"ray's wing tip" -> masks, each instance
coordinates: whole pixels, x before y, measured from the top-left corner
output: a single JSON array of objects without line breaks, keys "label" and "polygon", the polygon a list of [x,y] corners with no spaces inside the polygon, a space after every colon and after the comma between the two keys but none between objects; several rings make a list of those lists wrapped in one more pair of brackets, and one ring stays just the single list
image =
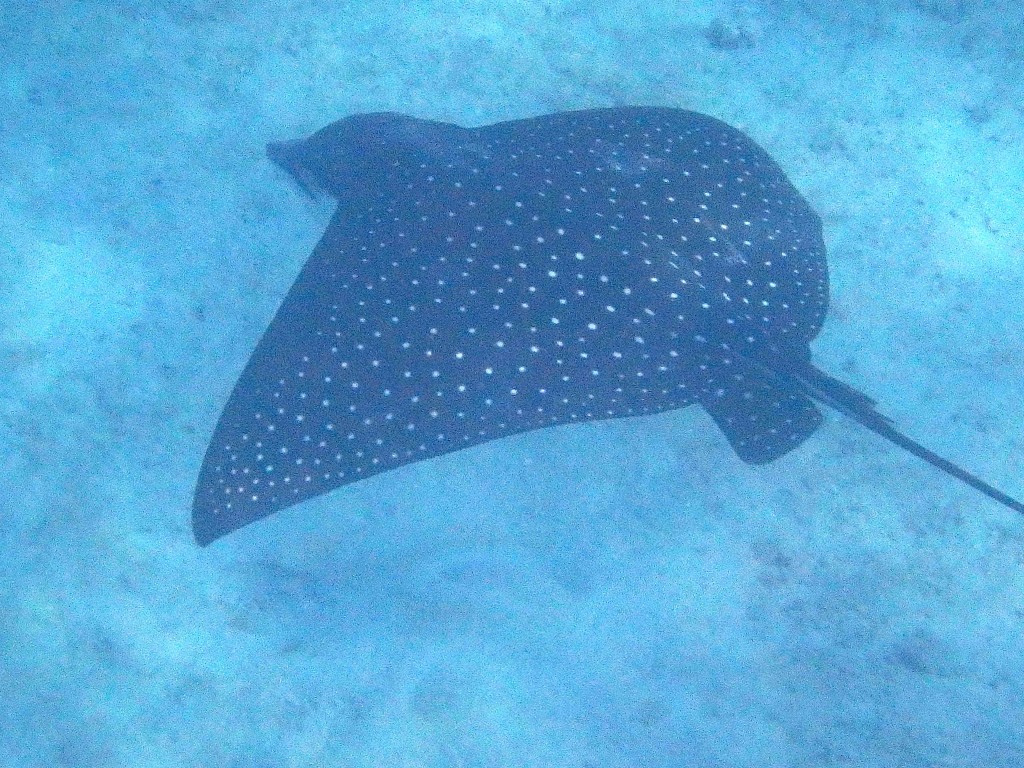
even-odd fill
[{"label": "ray's wing tip", "polygon": [[210,488],[206,482],[205,465],[193,495],[191,510],[191,526],[194,539],[198,547],[204,547],[236,530],[245,523],[239,523],[236,516],[229,514],[223,514],[223,510],[218,509],[211,502]]},{"label": "ray's wing tip", "polygon": [[194,540],[197,546],[204,548],[216,540],[222,535],[214,532],[203,525],[200,520],[193,517],[192,525],[192,529]]},{"label": "ray's wing tip", "polygon": [[[193,498],[191,516],[191,525],[194,540],[198,546],[204,547],[255,522],[274,514],[289,506],[289,503],[279,503],[276,499],[271,503],[264,502],[240,503],[238,498],[234,505],[216,503],[209,487],[200,481]],[[298,497],[293,503],[304,500]]]},{"label": "ray's wing tip", "polygon": [[199,547],[205,547],[225,535],[228,531],[221,530],[214,524],[215,519],[205,511],[200,502],[197,494],[193,502],[191,524],[194,540]]},{"label": "ray's wing tip", "polygon": [[209,447],[199,471],[193,491],[191,506],[191,527],[194,540],[199,547],[205,547],[225,534],[227,531],[220,531],[217,522],[217,516],[211,513],[207,499],[209,495],[208,475],[209,469]]}]

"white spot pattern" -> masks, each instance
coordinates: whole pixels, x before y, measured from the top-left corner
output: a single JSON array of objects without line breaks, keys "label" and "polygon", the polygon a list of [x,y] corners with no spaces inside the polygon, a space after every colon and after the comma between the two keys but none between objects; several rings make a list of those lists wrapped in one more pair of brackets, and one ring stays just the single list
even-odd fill
[{"label": "white spot pattern", "polygon": [[[754,461],[780,431],[779,442],[798,440],[817,424],[802,403],[782,401],[743,360],[800,353],[821,328],[829,287],[819,220],[769,156],[739,131],[703,115],[671,109],[623,108],[568,113],[469,130],[397,116],[362,116],[339,122],[295,148],[290,168],[325,177],[324,188],[345,192],[334,220],[249,362],[220,421],[202,469],[194,513],[213,537],[301,500],[400,465],[510,434],[561,423],[647,414],[701,401],[723,428],[741,456]],[[351,170],[330,162],[369,136],[383,136],[378,153]],[[377,134],[354,129],[371,117]]]}]

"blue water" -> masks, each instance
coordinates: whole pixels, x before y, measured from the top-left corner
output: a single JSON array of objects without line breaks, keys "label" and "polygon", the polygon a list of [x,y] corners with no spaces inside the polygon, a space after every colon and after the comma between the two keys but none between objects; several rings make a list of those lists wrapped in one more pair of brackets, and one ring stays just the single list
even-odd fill
[{"label": "blue water", "polygon": [[837,416],[798,450],[763,468],[743,465],[700,410],[536,432],[400,469],[300,506],[197,550],[189,532],[189,499],[205,446],[231,385],[329,217],[264,159],[266,141],[301,135],[346,114],[385,109],[472,125],[578,107],[643,103],[693,108],[736,124],[768,149],[821,214],[831,255],[834,305],[814,353],[822,366],[868,392],[914,437],[1019,496],[1024,425],[1024,223],[1024,91],[1019,42],[1024,13],[1016,3],[919,0],[880,4],[617,2],[316,3],[302,0],[93,3],[0,3],[0,547],[0,764],[14,768],[104,766],[510,768],[1017,766],[1024,764],[1024,521]]}]

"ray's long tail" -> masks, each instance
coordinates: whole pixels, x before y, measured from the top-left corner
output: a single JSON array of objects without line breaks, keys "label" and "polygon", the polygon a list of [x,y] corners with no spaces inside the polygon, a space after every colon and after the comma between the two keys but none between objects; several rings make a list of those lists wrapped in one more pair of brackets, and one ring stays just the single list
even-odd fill
[{"label": "ray's long tail", "polygon": [[855,420],[870,430],[948,474],[958,479],[1014,511],[1024,514],[1024,504],[959,466],[940,456],[897,430],[893,422],[876,410],[876,402],[864,394],[817,368],[808,362],[787,373],[805,394],[817,401]]}]

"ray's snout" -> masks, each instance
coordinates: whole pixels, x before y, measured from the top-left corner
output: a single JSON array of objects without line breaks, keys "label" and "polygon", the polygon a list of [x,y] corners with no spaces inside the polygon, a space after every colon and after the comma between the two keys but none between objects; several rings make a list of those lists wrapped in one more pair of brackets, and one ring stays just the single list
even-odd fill
[{"label": "ray's snout", "polygon": [[304,140],[300,139],[294,140],[271,142],[267,144],[266,150],[268,158],[273,162],[290,173],[292,172],[291,164],[295,157]]},{"label": "ray's snout", "polygon": [[298,186],[310,197],[316,198],[322,187],[303,161],[303,153],[306,143],[305,138],[285,141],[271,142],[266,145],[266,155],[272,162],[290,175]]}]

